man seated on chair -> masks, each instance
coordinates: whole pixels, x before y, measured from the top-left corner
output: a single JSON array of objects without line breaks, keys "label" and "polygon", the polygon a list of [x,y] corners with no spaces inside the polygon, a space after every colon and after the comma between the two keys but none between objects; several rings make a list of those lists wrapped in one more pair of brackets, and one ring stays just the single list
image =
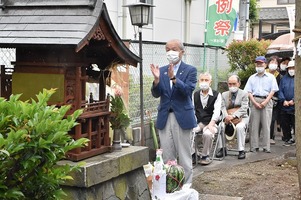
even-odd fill
[{"label": "man seated on chair", "polygon": [[197,120],[198,126],[192,131],[198,132],[202,131],[203,148],[202,150],[200,164],[207,165],[211,163],[209,156],[210,150],[212,146],[214,136],[218,131],[217,127],[217,123],[219,119],[221,111],[221,94],[216,91],[211,89],[212,76],[206,72],[199,75],[199,85],[200,89],[195,92],[193,98],[194,96],[194,101],[195,113]]},{"label": "man seated on chair", "polygon": [[[249,117],[247,112],[249,107],[249,103],[248,92],[241,89],[239,89],[240,85],[240,78],[236,75],[231,75],[228,80],[228,85],[229,91],[223,92],[222,95],[222,111],[224,119],[223,120],[225,126],[229,126],[234,125],[236,129],[237,142],[239,154],[238,155],[238,159],[245,159],[245,145],[246,129],[249,121]],[[222,157],[227,155],[227,150],[225,146],[224,148],[219,140],[218,145],[220,149],[216,155],[217,159]],[[229,112],[231,108],[232,112]],[[225,130],[225,127],[222,128]]]}]

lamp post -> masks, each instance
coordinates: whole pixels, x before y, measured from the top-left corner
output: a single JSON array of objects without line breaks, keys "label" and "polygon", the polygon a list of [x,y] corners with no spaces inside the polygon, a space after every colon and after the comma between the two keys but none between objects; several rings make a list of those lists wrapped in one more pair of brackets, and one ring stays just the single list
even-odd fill
[{"label": "lamp post", "polygon": [[149,21],[149,18],[150,8],[155,6],[149,4],[143,3],[137,3],[135,4],[125,5],[125,7],[129,7],[130,16],[132,25],[134,26],[138,26],[139,36],[139,57],[141,58],[140,67],[140,107],[141,135],[141,146],[144,146],[145,139],[144,134],[144,119],[143,92],[143,69],[142,48],[142,26],[147,25],[148,25]]}]

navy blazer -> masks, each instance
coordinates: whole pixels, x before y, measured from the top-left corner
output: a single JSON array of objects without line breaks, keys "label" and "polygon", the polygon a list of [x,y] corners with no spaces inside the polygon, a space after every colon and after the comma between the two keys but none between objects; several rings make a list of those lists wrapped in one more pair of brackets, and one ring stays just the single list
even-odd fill
[{"label": "navy blazer", "polygon": [[177,72],[176,77],[177,79],[171,90],[170,83],[170,79],[168,76],[168,69],[169,65],[164,66],[160,68],[160,74],[159,83],[154,87],[154,83],[151,89],[152,95],[156,98],[160,98],[160,103],[158,107],[158,114],[157,118],[156,127],[161,130],[165,127],[168,117],[170,107],[174,113],[178,123],[182,129],[191,129],[197,126],[196,120],[194,112],[194,108],[192,102],[192,94],[196,86],[197,78],[197,72],[196,68],[192,66],[187,64],[182,61]]}]

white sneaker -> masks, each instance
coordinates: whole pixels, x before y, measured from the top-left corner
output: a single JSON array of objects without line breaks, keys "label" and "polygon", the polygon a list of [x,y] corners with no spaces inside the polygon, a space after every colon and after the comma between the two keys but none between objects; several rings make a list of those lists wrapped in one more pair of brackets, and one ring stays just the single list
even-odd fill
[{"label": "white sneaker", "polygon": [[270,144],[275,145],[275,141],[272,139],[270,139]]}]

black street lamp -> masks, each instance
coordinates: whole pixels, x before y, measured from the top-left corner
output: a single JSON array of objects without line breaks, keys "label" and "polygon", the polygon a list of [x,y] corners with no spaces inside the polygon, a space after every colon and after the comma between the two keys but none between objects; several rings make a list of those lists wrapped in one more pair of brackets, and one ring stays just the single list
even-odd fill
[{"label": "black street lamp", "polygon": [[129,9],[131,20],[132,25],[140,27],[139,28],[139,57],[141,58],[140,67],[140,99],[141,129],[141,146],[144,146],[145,139],[144,130],[144,116],[143,95],[143,69],[142,48],[142,26],[147,25],[148,25],[149,21],[150,8],[155,6],[149,4],[143,3],[139,3],[135,4],[126,5],[123,7],[129,7]]}]

